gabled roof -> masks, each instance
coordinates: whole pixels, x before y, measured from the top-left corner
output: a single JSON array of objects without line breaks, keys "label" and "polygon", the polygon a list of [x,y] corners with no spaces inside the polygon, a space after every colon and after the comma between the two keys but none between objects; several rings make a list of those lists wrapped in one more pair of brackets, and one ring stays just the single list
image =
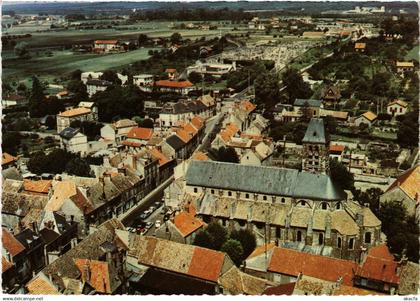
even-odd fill
[{"label": "gabled roof", "polygon": [[150,154],[155,158],[159,160],[159,166],[162,166],[171,161],[161,152],[156,148],[152,148],[151,150],[150,148]]},{"label": "gabled roof", "polygon": [[198,116],[194,116],[191,120],[192,125],[198,130],[202,128],[204,124],[204,122],[202,118]]},{"label": "gabled roof", "polygon": [[97,79],[89,79],[88,81],[87,79],[86,85],[98,86],[109,87],[107,86],[112,86],[113,83],[109,81]]},{"label": "gabled roof", "polygon": [[40,193],[44,193],[44,194],[48,193],[52,185],[52,180],[40,180],[36,181],[25,179],[24,180],[24,190],[30,192]]},{"label": "gabled roof", "polygon": [[366,47],[366,43],[355,43],[355,47],[353,48],[358,49],[365,49]]},{"label": "gabled roof", "polygon": [[88,270],[90,277],[87,281],[97,292],[111,294],[112,292],[108,263],[102,261],[85,259],[76,258],[74,261],[81,274],[82,279],[86,279],[87,275],[86,274],[87,270]]},{"label": "gabled roof", "polygon": [[381,245],[371,249],[361,267],[357,267],[355,274],[360,277],[369,279],[376,280],[388,283],[398,284],[400,281],[400,279],[396,272],[398,264],[390,253],[388,249],[385,245]]},{"label": "gabled roof", "polygon": [[296,282],[290,282],[292,283],[287,283],[267,288],[263,293],[263,295],[278,295],[276,296],[283,295],[293,295],[294,290],[296,285]]},{"label": "gabled roof", "polygon": [[172,68],[167,68],[166,70],[165,68],[165,73],[175,73],[176,71],[176,69]]},{"label": "gabled roof", "polygon": [[193,84],[189,81],[188,80],[182,81],[161,80],[155,82],[155,85],[160,87],[177,88],[188,88],[193,86]]},{"label": "gabled roof", "polygon": [[153,129],[149,128],[135,127],[128,132],[127,137],[127,138],[134,139],[144,140],[148,140],[152,137],[153,133]]},{"label": "gabled roof", "polygon": [[397,67],[414,67],[414,63],[412,62],[401,62],[397,61],[396,64]]},{"label": "gabled roof", "polygon": [[404,102],[406,101],[399,100],[395,100],[391,102],[386,106],[398,105],[405,108],[408,106],[408,103]]},{"label": "gabled roof", "polygon": [[370,111],[364,113],[360,116],[359,117],[359,118],[363,116],[363,117],[372,122],[372,121],[376,120],[377,116],[377,115]]},{"label": "gabled roof", "polygon": [[25,251],[25,248],[22,243],[19,242],[16,237],[11,234],[8,230],[2,227],[2,244],[3,248],[7,250],[12,256],[14,256],[18,255],[24,251]]},{"label": "gabled roof", "polygon": [[302,141],[304,143],[320,143],[325,144],[327,141],[323,119],[317,118],[312,118],[309,123],[304,137]]},{"label": "gabled roof", "polygon": [[209,158],[205,153],[198,151],[200,152],[196,152],[192,155],[191,159],[195,160],[204,161],[209,160]]},{"label": "gabled roof", "polygon": [[130,127],[136,127],[137,125],[137,123],[136,122],[129,119],[122,119],[115,122],[112,125],[112,126],[117,129],[121,128]]},{"label": "gabled roof", "polygon": [[59,211],[65,200],[68,199],[73,196],[76,195],[76,186],[74,182],[70,181],[58,181],[60,182],[56,182],[53,186],[53,193],[46,206],[45,207],[46,210],[53,211]]},{"label": "gabled roof", "polygon": [[2,155],[2,165],[4,165],[8,164],[17,160],[17,158],[5,152],[3,152]]},{"label": "gabled roof", "polygon": [[68,127],[59,133],[60,137],[67,139],[71,139],[80,132],[79,129],[71,128],[72,127]]},{"label": "gabled roof", "polygon": [[321,107],[322,103],[322,100],[308,99],[296,99],[293,105],[295,106],[302,107],[307,105],[309,107],[313,107],[317,108]]},{"label": "gabled roof", "polygon": [[[186,174],[186,185],[209,187],[242,191],[246,191],[271,195],[277,195],[326,200],[342,200],[346,198],[344,191],[334,185],[329,176],[325,175],[302,172],[291,169],[261,166],[257,167],[232,163],[208,161],[197,161],[193,160],[190,164]],[[300,183],[305,183],[305,185],[300,185]]]},{"label": "gabled roof", "polygon": [[276,247],[273,252],[268,268],[269,271],[286,275],[297,277],[301,273],[304,275],[328,281],[336,282],[341,276],[343,279],[343,283],[347,285],[352,285],[353,271],[357,268],[357,264],[349,260],[345,260],[324,256],[305,253],[289,249]]},{"label": "gabled roof", "polygon": [[396,179],[387,190],[386,192],[391,191],[399,187],[402,190],[413,200],[419,200],[420,192],[420,166],[416,165],[403,173],[396,178]]},{"label": "gabled roof", "polygon": [[342,153],[344,151],[345,147],[344,145],[334,144],[330,144],[329,150],[331,151],[329,152],[335,152]]},{"label": "gabled roof", "polygon": [[95,40],[95,42],[93,43],[98,44],[109,44],[113,45],[118,44],[118,40]]},{"label": "gabled roof", "polygon": [[71,109],[63,112],[58,115],[61,117],[74,117],[82,115],[90,114],[91,112],[91,110],[87,108],[82,107],[78,107],[78,108]]},{"label": "gabled roof", "polygon": [[48,277],[46,277],[41,271],[37,276],[32,279],[26,286],[27,290],[28,290],[28,294],[37,295],[58,295],[60,294],[56,287],[51,281]]},{"label": "gabled roof", "polygon": [[185,144],[183,140],[176,135],[172,135],[168,137],[167,137],[165,141],[168,145],[170,145],[173,149],[177,151],[178,150],[184,147]]},{"label": "gabled roof", "polygon": [[200,220],[196,218],[192,215],[186,212],[180,212],[179,214],[175,215],[174,219],[174,223],[175,227],[179,230],[183,237],[186,237],[200,228],[205,224]]},{"label": "gabled roof", "polygon": [[3,273],[7,271],[12,268],[13,268],[13,264],[8,261],[3,255],[2,258],[2,271]]}]

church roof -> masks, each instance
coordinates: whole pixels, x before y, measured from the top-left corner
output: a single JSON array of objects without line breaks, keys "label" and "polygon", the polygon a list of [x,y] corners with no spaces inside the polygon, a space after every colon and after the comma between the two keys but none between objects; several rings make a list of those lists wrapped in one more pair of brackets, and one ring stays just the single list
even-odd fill
[{"label": "church roof", "polygon": [[302,141],[302,142],[307,143],[320,143],[325,144],[327,140],[326,137],[325,129],[323,119],[317,118],[312,118],[309,123],[304,137]]}]

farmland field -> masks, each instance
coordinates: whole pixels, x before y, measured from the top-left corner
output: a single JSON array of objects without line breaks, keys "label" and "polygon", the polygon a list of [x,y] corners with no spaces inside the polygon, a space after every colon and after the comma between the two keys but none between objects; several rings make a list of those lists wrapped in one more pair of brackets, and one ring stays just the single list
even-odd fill
[{"label": "farmland field", "polygon": [[7,59],[3,61],[3,78],[11,77],[18,78],[27,77],[33,75],[55,75],[59,76],[77,69],[84,71],[92,70],[93,71],[100,71],[125,66],[137,61],[146,59],[149,57],[148,52],[151,48],[143,48],[125,53],[103,55],[91,54],[74,54],[70,51],[59,51],[53,52],[53,57],[36,57],[28,60],[18,59]]}]

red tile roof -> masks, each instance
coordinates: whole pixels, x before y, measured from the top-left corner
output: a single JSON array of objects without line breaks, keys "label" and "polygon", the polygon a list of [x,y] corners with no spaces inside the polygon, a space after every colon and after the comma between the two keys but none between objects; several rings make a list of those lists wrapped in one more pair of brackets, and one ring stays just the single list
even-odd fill
[{"label": "red tile roof", "polygon": [[192,125],[197,129],[198,129],[198,130],[202,128],[204,124],[204,122],[202,118],[198,116],[194,116],[191,120]]},{"label": "red tile roof", "polygon": [[200,220],[196,218],[192,215],[186,212],[180,212],[179,214],[175,215],[174,222],[174,224],[183,236],[184,237],[186,237],[200,228],[205,224]]},{"label": "red tile roof", "polygon": [[330,146],[330,152],[340,152],[340,153],[344,151],[345,147],[344,145],[332,144]]},{"label": "red tile roof", "polygon": [[49,279],[45,276],[41,277],[42,276],[38,275],[29,282],[26,286],[29,294],[34,295],[59,295],[59,291],[57,289]]},{"label": "red tile roof", "polygon": [[4,228],[2,228],[2,243],[4,248],[13,256],[15,256],[19,254],[25,250],[25,248],[9,231]]},{"label": "red tile roof", "polygon": [[420,184],[419,186],[420,178],[420,166],[416,165],[415,167],[411,168],[400,175],[397,178],[386,191],[387,192],[399,187],[402,190],[413,200],[418,201],[420,193]]},{"label": "red tile roof", "polygon": [[8,270],[13,267],[13,264],[8,261],[7,260],[3,255],[2,258],[2,272],[6,272]]},{"label": "red tile roof", "polygon": [[151,155],[155,158],[159,160],[159,166],[163,166],[164,165],[170,161],[164,154],[157,149],[156,148],[152,148],[150,151]]},{"label": "red tile roof", "polygon": [[385,282],[398,284],[400,281],[400,279],[396,272],[398,263],[394,260],[394,256],[390,252],[387,246],[383,244],[372,248],[369,250],[368,255],[365,261],[362,266],[357,268],[356,275],[364,278],[373,279]]},{"label": "red tile roof", "polygon": [[221,252],[216,251],[199,247],[195,247],[193,254],[187,274],[193,276],[210,281],[217,282],[218,278],[221,273],[223,264],[225,259],[225,254]]},{"label": "red tile roof", "polygon": [[176,71],[176,69],[170,68],[169,68],[164,71],[167,73],[175,73]]},{"label": "red tile roof", "polygon": [[108,293],[108,294],[112,293],[111,288],[110,278],[108,266],[108,262],[96,261],[98,260],[79,259],[75,259],[75,263],[77,267],[82,275],[82,278],[86,277],[85,272],[85,267],[88,266],[90,273],[90,278],[88,281],[91,286],[99,293]]},{"label": "red tile roof", "polygon": [[194,153],[191,158],[192,159],[194,160],[205,161],[209,160],[209,157],[204,153],[199,151],[199,152]]},{"label": "red tile roof", "polygon": [[343,279],[343,283],[347,285],[352,285],[353,271],[358,267],[356,263],[346,260],[300,252],[294,250],[276,247],[273,252],[269,265],[268,270],[272,272],[288,275],[296,277],[301,273],[305,275],[329,281],[336,282],[341,276]]},{"label": "red tile roof", "polygon": [[127,137],[128,138],[132,139],[147,140],[151,139],[151,138],[153,134],[153,129],[149,128],[135,127],[128,132]]},{"label": "red tile roof", "polygon": [[113,44],[118,44],[118,40],[95,40],[95,44],[110,44],[115,45]]},{"label": "red tile roof", "polygon": [[137,147],[141,147],[143,145],[140,143],[132,142],[125,140],[120,142],[122,143],[120,144],[127,146]]},{"label": "red tile roof", "polygon": [[263,293],[263,295],[293,295],[294,290],[296,283],[297,282],[293,282],[291,283],[281,284],[277,286],[267,288]]},{"label": "red tile roof", "polygon": [[34,181],[26,179],[24,179],[24,190],[30,192],[40,193],[47,194],[49,191],[52,185],[52,180],[42,180]]},{"label": "red tile roof", "polygon": [[7,153],[3,152],[2,155],[2,165],[4,165],[8,164],[17,160],[17,158]]},{"label": "red tile roof", "polygon": [[186,80],[187,81],[178,81],[164,80],[160,80],[155,83],[156,86],[174,88],[185,88],[192,87],[193,85],[190,81]]}]

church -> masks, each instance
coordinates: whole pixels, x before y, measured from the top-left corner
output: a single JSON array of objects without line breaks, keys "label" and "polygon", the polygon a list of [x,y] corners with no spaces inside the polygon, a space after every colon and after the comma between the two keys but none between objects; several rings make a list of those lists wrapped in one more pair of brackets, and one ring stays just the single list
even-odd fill
[{"label": "church", "polygon": [[231,163],[208,161],[192,161],[186,173],[186,192],[194,198],[189,198],[195,207],[197,215],[206,223],[216,221],[231,229],[251,229],[256,234],[258,245],[273,242],[280,246],[311,253],[358,261],[367,249],[380,243],[381,223],[368,207],[362,206],[348,199],[346,193],[332,181],[329,175],[328,156],[328,148],[329,142],[322,119],[313,118],[309,124],[303,140],[304,150],[304,157],[302,161],[302,171],[291,169],[264,166],[258,167]]}]

